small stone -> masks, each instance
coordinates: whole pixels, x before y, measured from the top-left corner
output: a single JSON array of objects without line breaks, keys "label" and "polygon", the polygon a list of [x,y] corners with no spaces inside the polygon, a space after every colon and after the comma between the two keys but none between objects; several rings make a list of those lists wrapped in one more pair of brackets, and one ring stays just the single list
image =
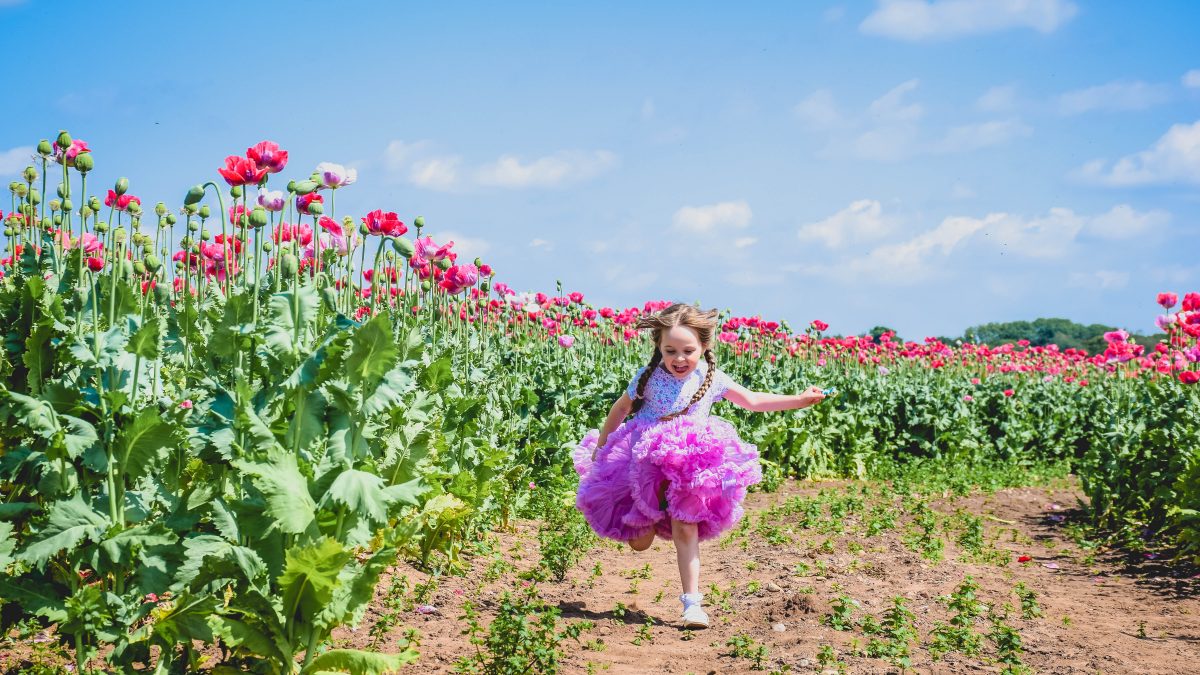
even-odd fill
[{"label": "small stone", "polygon": [[781,633],[786,631],[786,626],[782,623],[775,623],[771,626],[773,631]]},{"label": "small stone", "polygon": [[809,659],[805,658],[799,660],[798,665],[801,667],[806,667],[810,666],[811,662]]},{"label": "small stone", "polygon": [[779,592],[783,590],[779,585],[772,581],[768,581],[766,585],[766,590],[773,592]]}]

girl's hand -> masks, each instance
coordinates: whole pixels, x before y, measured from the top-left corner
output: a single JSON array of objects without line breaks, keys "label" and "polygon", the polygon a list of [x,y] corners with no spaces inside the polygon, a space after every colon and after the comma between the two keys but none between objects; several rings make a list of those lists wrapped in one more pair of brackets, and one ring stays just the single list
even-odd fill
[{"label": "girl's hand", "polygon": [[815,386],[811,386],[801,395],[805,401],[806,405],[813,405],[824,400],[826,397],[821,387]]},{"label": "girl's hand", "polygon": [[597,438],[596,444],[592,452],[591,458],[594,463],[598,450],[606,445],[607,439],[606,435]]}]

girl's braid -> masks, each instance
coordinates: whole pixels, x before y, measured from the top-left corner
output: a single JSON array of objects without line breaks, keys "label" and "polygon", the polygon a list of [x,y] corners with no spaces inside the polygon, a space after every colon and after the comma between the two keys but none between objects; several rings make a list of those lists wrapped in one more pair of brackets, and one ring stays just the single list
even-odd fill
[{"label": "girl's braid", "polygon": [[661,352],[657,349],[655,349],[648,365],[639,378],[636,390],[636,396],[632,406],[632,413],[638,412],[645,403],[644,392],[650,377],[662,359]]},{"label": "girl's braid", "polygon": [[704,357],[708,367],[704,380],[688,404],[683,409],[667,415],[660,418],[660,421],[668,421],[684,414],[694,405],[702,399],[710,386],[713,379],[716,368],[715,358],[712,349],[706,349],[704,352]]}]

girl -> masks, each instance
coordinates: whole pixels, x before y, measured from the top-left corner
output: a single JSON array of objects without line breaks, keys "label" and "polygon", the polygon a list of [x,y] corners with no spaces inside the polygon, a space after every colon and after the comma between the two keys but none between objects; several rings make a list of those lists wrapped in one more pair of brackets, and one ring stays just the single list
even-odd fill
[{"label": "girl", "polygon": [[[707,312],[679,302],[657,313],[641,317],[635,327],[652,331],[655,349],[648,366],[639,370],[624,393],[613,405],[601,429],[590,431],[572,455],[581,479],[576,503],[598,535],[628,543],[635,552],[648,549],[656,535],[674,541],[682,586],[684,628],[707,628],[708,618],[701,605],[699,542],[716,537],[740,520],[747,487],[762,480],[755,446],[742,442],[729,422],[708,415],[712,404],[723,399],[749,410],[761,412],[804,408],[824,399],[821,388],[813,387],[798,395],[781,395],[748,391],[717,369],[711,345],[719,317],[715,309]],[[634,419],[622,423],[632,411]]]}]

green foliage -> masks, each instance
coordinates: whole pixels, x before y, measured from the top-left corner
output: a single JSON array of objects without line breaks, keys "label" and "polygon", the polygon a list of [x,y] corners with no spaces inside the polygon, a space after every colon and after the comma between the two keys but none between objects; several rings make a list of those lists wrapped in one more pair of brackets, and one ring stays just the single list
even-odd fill
[{"label": "green foliage", "polygon": [[726,641],[725,646],[731,649],[726,655],[736,658],[743,658],[751,661],[751,670],[764,670],[768,655],[768,650],[765,645],[757,643],[747,635],[739,632]]},{"label": "green foliage", "polygon": [[479,615],[472,602],[465,602],[463,619],[468,627],[463,631],[475,649],[472,655],[461,659],[456,665],[455,672],[491,675],[513,675],[532,672],[552,674],[559,672],[563,655],[561,642],[568,639],[579,642],[579,636],[592,625],[588,622],[577,622],[560,629],[558,625],[559,609],[546,604],[540,597],[534,584],[514,592],[506,591],[501,597],[495,618],[487,628],[482,627]]}]

